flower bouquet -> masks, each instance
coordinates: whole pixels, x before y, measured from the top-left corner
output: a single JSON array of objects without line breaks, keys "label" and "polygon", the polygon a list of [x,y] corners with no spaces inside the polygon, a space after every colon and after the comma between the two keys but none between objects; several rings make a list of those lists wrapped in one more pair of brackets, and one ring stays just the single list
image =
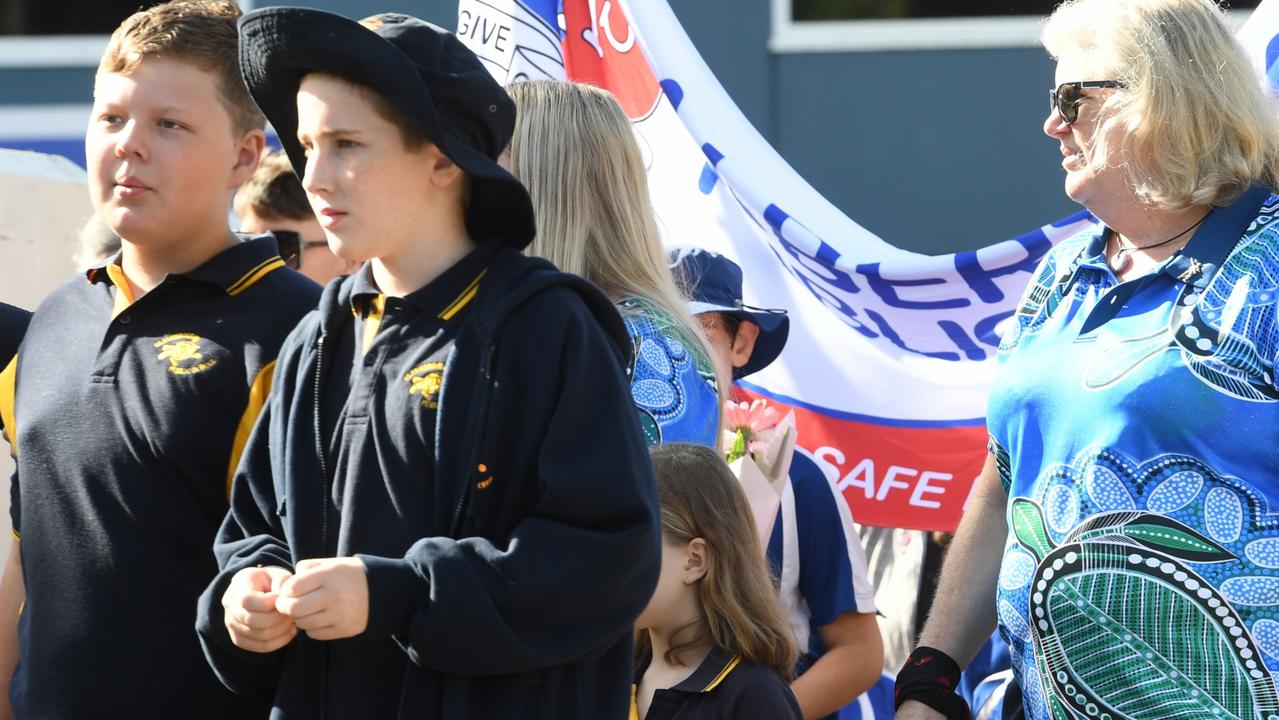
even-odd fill
[{"label": "flower bouquet", "polygon": [[725,406],[722,448],[730,467],[741,483],[751,508],[759,535],[762,549],[766,549],[777,514],[793,455],[796,434],[794,412],[790,411],[784,417],[763,398],[750,402],[727,402]]}]

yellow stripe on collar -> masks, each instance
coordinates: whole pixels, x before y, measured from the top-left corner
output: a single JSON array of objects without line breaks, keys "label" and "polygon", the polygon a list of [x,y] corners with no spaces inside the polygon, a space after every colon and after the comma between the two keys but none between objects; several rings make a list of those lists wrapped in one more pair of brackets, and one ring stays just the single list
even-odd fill
[{"label": "yellow stripe on collar", "polygon": [[704,688],[700,692],[705,693],[714,690],[735,668],[741,661],[741,656],[734,656],[715,678]]},{"label": "yellow stripe on collar", "polygon": [[114,301],[112,316],[117,316],[132,304],[134,300],[128,281],[120,265],[113,262],[106,265],[106,272],[116,290]]},{"label": "yellow stripe on collar", "polygon": [[380,328],[385,309],[386,295],[379,294],[367,303],[363,324],[361,355],[367,354]]},{"label": "yellow stripe on collar", "polygon": [[479,274],[457,298],[437,316],[446,321],[450,320],[460,312],[475,297],[478,292],[479,284],[489,270],[487,268]]},{"label": "yellow stripe on collar", "polygon": [[283,259],[278,256],[273,256],[255,266],[239,279],[226,288],[226,293],[231,296],[235,296],[243,292],[271,272],[285,266]]}]

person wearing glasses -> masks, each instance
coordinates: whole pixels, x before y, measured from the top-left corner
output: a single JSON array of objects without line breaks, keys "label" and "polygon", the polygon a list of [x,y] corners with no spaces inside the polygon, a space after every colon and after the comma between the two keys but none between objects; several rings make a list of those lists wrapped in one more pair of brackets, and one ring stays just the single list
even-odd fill
[{"label": "person wearing glasses", "polygon": [[359,267],[359,263],[338,257],[330,250],[322,228],[311,209],[304,190],[283,150],[277,150],[263,157],[251,179],[237,191],[232,203],[242,232],[253,234],[272,233],[276,238],[281,256],[287,264],[318,284],[325,285],[338,276],[351,274]]},{"label": "person wearing glasses", "polygon": [[989,455],[948,556],[932,611],[916,648],[897,677],[897,718],[967,718],[968,709],[953,691],[959,672],[997,625],[1009,646],[1027,718],[1267,718],[1279,716],[1274,670],[1279,669],[1279,519],[1273,513],[1279,506],[1279,387],[1275,374],[1279,288],[1279,199],[1272,192],[1279,175],[1279,114],[1212,0],[1074,0],[1061,4],[1044,26],[1043,43],[1058,64],[1044,131],[1060,147],[1066,194],[1101,221],[1048,252],[1004,334],[988,409]]}]

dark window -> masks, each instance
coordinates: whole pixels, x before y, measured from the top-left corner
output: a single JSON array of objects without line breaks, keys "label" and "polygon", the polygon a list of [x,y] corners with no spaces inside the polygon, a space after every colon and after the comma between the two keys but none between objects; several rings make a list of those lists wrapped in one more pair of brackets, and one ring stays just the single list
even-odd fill
[{"label": "dark window", "polygon": [[[1049,15],[1061,0],[964,0],[960,3],[953,0],[792,0],[792,16],[794,20],[830,20],[990,16]],[[1239,0],[1228,4],[1233,9],[1254,9],[1259,0]]]},{"label": "dark window", "polygon": [[160,0],[0,0],[0,35],[108,35],[129,15],[141,8],[157,4]]}]

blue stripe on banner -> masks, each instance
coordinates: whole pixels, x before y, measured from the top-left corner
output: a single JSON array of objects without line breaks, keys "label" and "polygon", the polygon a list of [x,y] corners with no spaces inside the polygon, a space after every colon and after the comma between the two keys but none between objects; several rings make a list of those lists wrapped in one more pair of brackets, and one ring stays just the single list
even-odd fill
[{"label": "blue stripe on banner", "polygon": [[704,194],[709,195],[712,191],[718,179],[718,175],[713,169],[711,164],[708,163],[703,169],[698,184],[699,190]]},{"label": "blue stripe on banner", "polygon": [[797,407],[824,415],[833,419],[872,424],[887,427],[930,429],[969,427],[984,427],[986,422],[984,417],[968,419],[946,420],[914,420],[879,417],[826,408],[779,393],[773,392],[743,380],[737,380],[736,384],[754,393]]},{"label": "blue stripe on banner", "polygon": [[724,156],[716,147],[709,143],[704,143],[701,148],[712,166],[717,166]]},{"label": "blue stripe on banner", "polygon": [[672,105],[677,111],[684,97],[684,92],[681,86],[675,80],[669,79],[665,79],[659,83],[665,93],[671,101]]}]

